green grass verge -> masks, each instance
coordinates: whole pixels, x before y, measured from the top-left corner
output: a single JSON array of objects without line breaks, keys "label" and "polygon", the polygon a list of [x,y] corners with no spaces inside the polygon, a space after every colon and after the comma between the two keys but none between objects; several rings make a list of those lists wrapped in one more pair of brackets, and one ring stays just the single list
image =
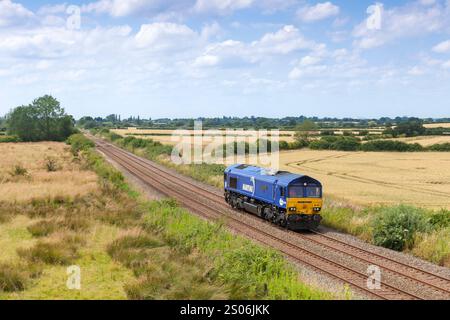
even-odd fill
[{"label": "green grass verge", "polygon": [[224,229],[222,224],[206,222],[194,216],[185,210],[178,207],[174,201],[168,201],[154,202],[149,205],[150,214],[145,216],[145,227],[161,235],[174,249],[190,253],[197,250],[212,261],[211,278],[228,285],[230,299],[324,299],[331,298],[331,295],[319,291],[300,282],[294,267],[287,262],[282,255],[273,250],[258,245],[242,237],[234,235]]}]

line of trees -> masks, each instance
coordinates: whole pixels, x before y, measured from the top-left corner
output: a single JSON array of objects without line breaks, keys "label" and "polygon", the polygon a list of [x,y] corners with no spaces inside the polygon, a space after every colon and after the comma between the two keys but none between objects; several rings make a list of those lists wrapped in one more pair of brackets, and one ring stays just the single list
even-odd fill
[{"label": "line of trees", "polygon": [[19,137],[22,141],[63,141],[76,131],[74,126],[75,122],[72,116],[68,115],[56,99],[49,95],[44,96],[36,99],[30,104],[17,107],[10,112],[6,117],[7,134]]},{"label": "line of trees", "polygon": [[[421,119],[409,117],[402,117],[390,118],[384,117],[377,119],[329,118],[307,117],[303,116],[293,117],[275,118],[255,117],[234,117],[200,118],[196,120],[201,120],[204,128],[233,128],[272,129],[276,128],[281,129],[294,130],[301,126],[309,126],[313,129],[323,131],[336,128],[349,129],[356,128],[369,130],[373,128],[385,127],[388,130],[405,124],[409,127],[413,123],[421,124],[428,123],[437,123],[450,122],[450,118],[432,119]],[[133,116],[126,118],[121,118],[120,115],[112,114],[104,118],[87,116],[82,118],[78,121],[78,125],[87,129],[103,127],[110,128],[132,127],[133,126],[144,128],[161,128],[168,129],[183,128],[188,129],[193,128],[195,119],[190,118],[172,119],[165,118],[161,119],[142,118],[138,116]],[[398,131],[390,132],[396,134]],[[413,127],[412,131],[417,131]]]}]

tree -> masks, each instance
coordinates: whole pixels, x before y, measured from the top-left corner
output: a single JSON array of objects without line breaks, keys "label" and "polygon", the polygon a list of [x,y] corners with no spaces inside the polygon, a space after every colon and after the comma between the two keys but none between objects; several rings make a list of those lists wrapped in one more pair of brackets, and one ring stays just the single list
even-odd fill
[{"label": "tree", "polygon": [[86,116],[81,118],[77,121],[77,125],[85,129],[91,129],[96,128],[100,126],[99,122],[101,122],[102,118],[100,121],[98,121],[89,116]]},{"label": "tree", "polygon": [[406,121],[401,121],[400,119],[396,126],[397,127],[393,128],[388,127],[383,133],[386,134],[390,134],[394,137],[397,137],[399,135],[404,135],[408,137],[411,137],[425,134],[426,130],[426,129],[423,125],[423,121],[419,119],[415,118],[411,118]]},{"label": "tree", "polygon": [[298,141],[308,140],[308,139],[310,132],[318,129],[318,126],[313,121],[305,119],[302,123],[301,123],[297,126],[296,131],[294,138]]},{"label": "tree", "polygon": [[404,134],[408,137],[416,136],[421,135],[425,133],[426,129],[423,125],[423,121],[419,119],[415,119],[413,118],[409,120],[410,121],[399,123],[397,126],[394,130],[399,134]]},{"label": "tree", "polygon": [[11,111],[7,117],[7,128],[9,134],[18,136],[23,141],[63,141],[74,132],[74,120],[71,116],[67,115],[56,99],[48,95],[46,95],[35,100],[29,106],[20,106]]},{"label": "tree", "polygon": [[113,124],[117,122],[118,118],[117,120],[117,115],[113,114],[108,115],[105,119],[107,121],[113,123]]},{"label": "tree", "polygon": [[0,132],[5,131],[6,131],[6,119],[2,117],[0,117]]}]

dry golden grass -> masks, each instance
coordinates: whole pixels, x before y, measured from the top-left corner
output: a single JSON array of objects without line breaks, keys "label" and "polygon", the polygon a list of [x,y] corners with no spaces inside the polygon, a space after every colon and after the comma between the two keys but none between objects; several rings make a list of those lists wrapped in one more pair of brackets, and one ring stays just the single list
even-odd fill
[{"label": "dry golden grass", "polygon": [[[50,142],[43,142],[39,143],[16,143],[0,144],[0,192],[0,201],[14,201],[23,202],[33,199],[38,199],[60,197],[69,197],[82,196],[90,193],[98,189],[97,176],[91,171],[82,170],[79,164],[74,162],[68,148],[64,143]],[[55,160],[57,165],[57,171],[53,172],[47,172],[46,164],[49,158]],[[25,176],[15,175],[13,173],[14,167],[18,165],[25,168],[27,172]]]},{"label": "dry golden grass", "polygon": [[384,152],[368,153],[358,152],[322,151],[301,150],[280,153],[280,169],[313,176],[323,183],[325,193],[362,205],[373,204],[392,204],[405,203],[432,208],[450,208],[450,153],[436,153],[432,152],[412,153]]}]

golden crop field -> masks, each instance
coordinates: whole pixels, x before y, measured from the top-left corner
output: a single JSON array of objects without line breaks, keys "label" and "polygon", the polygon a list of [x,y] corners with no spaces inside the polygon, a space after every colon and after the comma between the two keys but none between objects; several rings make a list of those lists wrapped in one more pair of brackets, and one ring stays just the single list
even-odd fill
[{"label": "golden crop field", "polygon": [[393,140],[400,141],[408,143],[418,143],[424,147],[436,144],[450,143],[450,135],[446,136],[420,136],[416,137],[400,138],[391,139]]},{"label": "golden crop field", "polygon": [[[0,143],[0,201],[17,201],[21,202],[33,199],[40,199],[69,196],[70,197],[86,195],[98,188],[97,183],[97,177],[93,172],[81,170],[79,166],[72,161],[73,156],[70,153],[66,144],[54,142],[47,142],[43,143]],[[52,161],[56,167],[54,172],[49,172],[46,166],[48,161]]]},{"label": "golden crop field", "polygon": [[[134,136],[138,138],[151,139],[160,142],[164,144],[175,145],[178,140],[173,141],[171,136],[174,130],[146,129],[129,128],[127,129],[115,129],[110,131],[123,136]],[[249,135],[248,131],[240,130],[233,130],[233,133],[236,137],[236,141],[245,141],[251,143],[255,142],[259,137]],[[207,145],[213,141],[217,141],[218,146],[225,141],[213,140],[218,137],[218,133],[225,134],[225,131],[221,131],[215,130],[215,135],[208,135],[208,130],[204,130],[203,145]],[[295,131],[289,131],[283,130],[279,132],[279,141],[294,142]],[[358,133],[358,129],[351,130],[333,129],[326,129],[329,130],[335,130],[335,135],[343,135],[343,131],[351,131],[356,134]],[[381,134],[381,131],[371,130],[369,134]],[[185,130],[187,134],[194,134],[194,130]],[[262,135],[260,138],[270,139],[270,136]]]},{"label": "golden crop field", "polygon": [[[178,140],[172,142],[172,133],[174,133],[174,130],[156,130],[150,129],[146,130],[140,129],[129,128],[127,129],[115,129],[110,131],[123,136],[134,136],[140,138],[147,139],[151,139],[166,144],[175,145]],[[226,141],[220,141],[220,135],[227,133],[225,131],[214,130],[214,134],[210,131],[204,129],[203,145],[209,144],[213,141],[217,141],[217,144],[222,144]],[[251,143],[256,141],[259,137],[252,136],[248,131],[240,130],[233,130],[233,134],[236,138],[236,141],[245,141]],[[279,139],[288,142],[293,142],[295,131],[279,131],[280,136]],[[188,135],[194,134],[194,130],[185,130]],[[260,138],[270,139],[270,136],[262,135]],[[219,138],[219,139],[215,140],[215,138]],[[270,134],[270,130],[268,133]]]},{"label": "golden crop field", "polygon": [[435,123],[433,124],[425,124],[424,127],[429,128],[436,128],[441,127],[446,128],[450,128],[450,123]]},{"label": "golden crop field", "polygon": [[381,204],[390,204],[405,203],[432,208],[450,208],[450,153],[437,153],[431,152],[413,153],[379,152],[367,153],[359,152],[321,151],[301,150],[280,153],[280,169],[313,176],[323,183],[325,193],[360,205]]}]

